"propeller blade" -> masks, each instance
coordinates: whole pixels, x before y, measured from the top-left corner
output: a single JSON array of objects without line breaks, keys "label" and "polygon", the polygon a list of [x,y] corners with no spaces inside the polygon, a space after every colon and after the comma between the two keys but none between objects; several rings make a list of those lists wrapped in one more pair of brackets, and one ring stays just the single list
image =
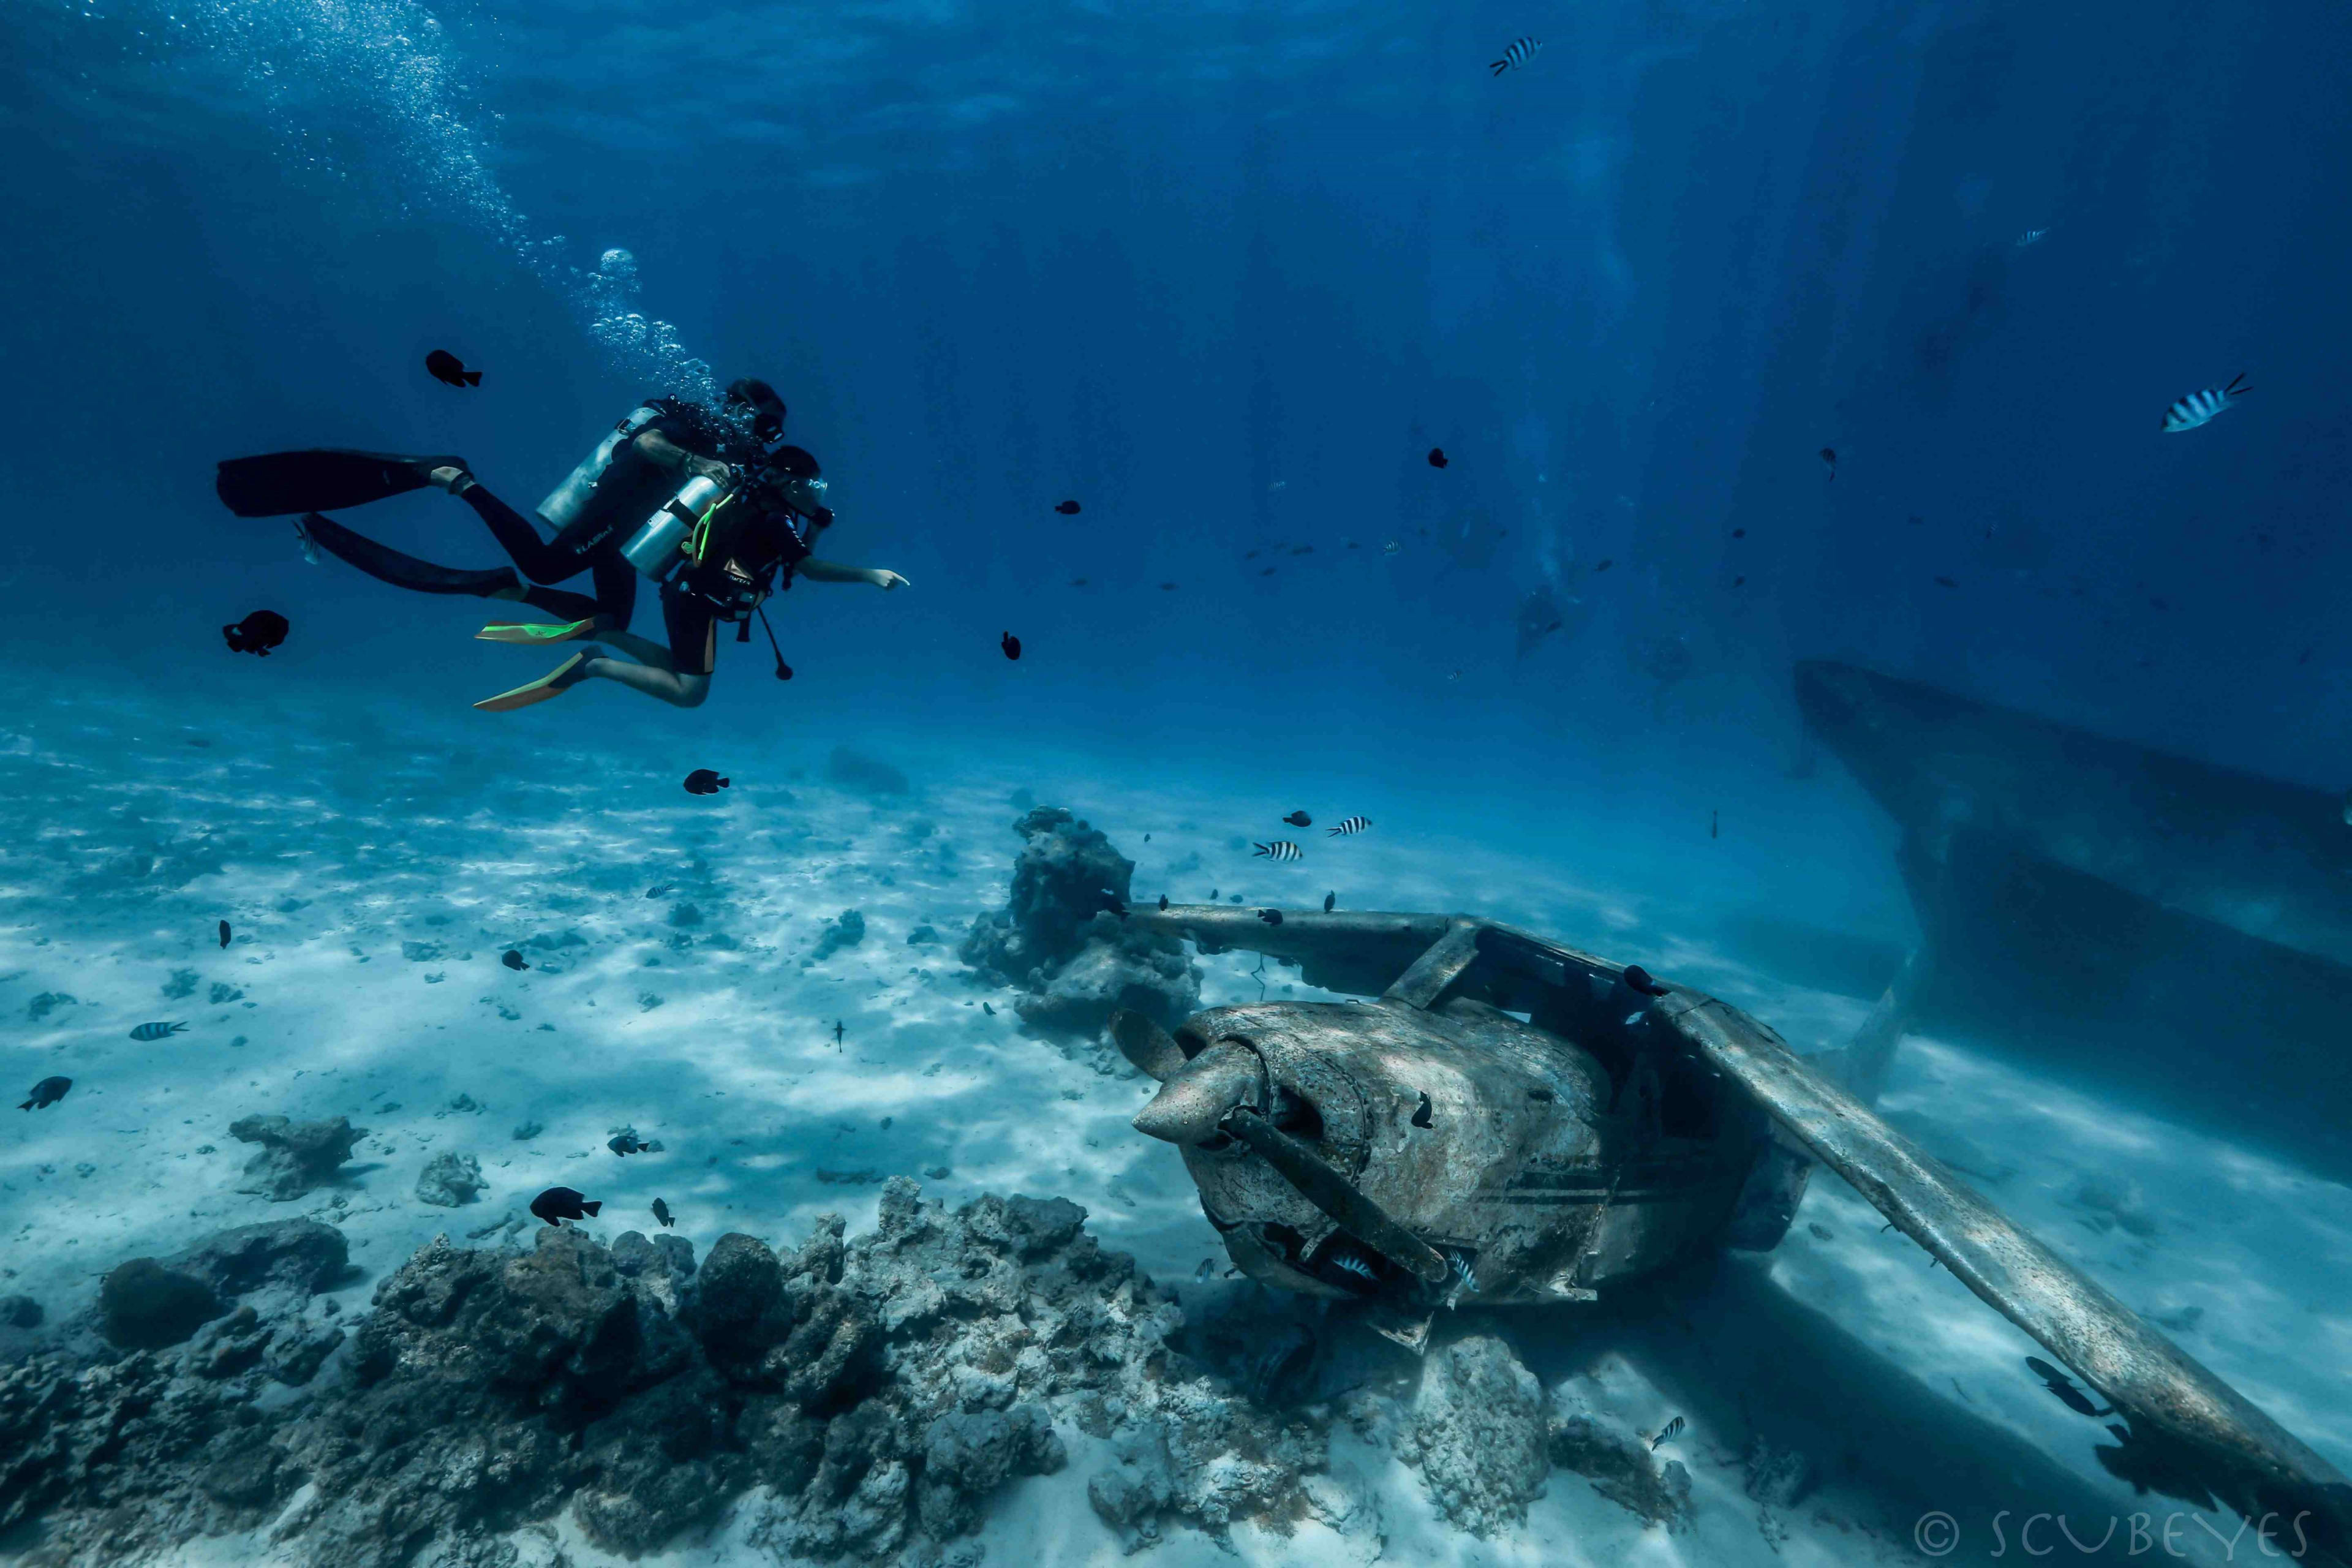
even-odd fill
[{"label": "propeller blade", "polygon": [[1223,1119],[1223,1128],[1249,1145],[1310,1203],[1348,1233],[1431,1284],[1442,1284],[1450,1273],[1444,1258],[1397,1222],[1303,1142],[1278,1130],[1252,1110],[1235,1109]]},{"label": "propeller blade", "polygon": [[1119,1008],[1111,1015],[1108,1026],[1113,1038],[1123,1057],[1133,1066],[1155,1080],[1166,1083],[1187,1065],[1187,1059],[1174,1039],[1152,1019],[1130,1009]]}]

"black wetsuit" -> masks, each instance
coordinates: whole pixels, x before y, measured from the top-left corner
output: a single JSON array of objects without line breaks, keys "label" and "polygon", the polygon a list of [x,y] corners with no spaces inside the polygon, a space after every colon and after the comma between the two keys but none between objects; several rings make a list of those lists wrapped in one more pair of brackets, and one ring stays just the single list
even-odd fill
[{"label": "black wetsuit", "polygon": [[[588,505],[551,539],[542,538],[538,525],[476,481],[461,497],[485,522],[528,584],[510,569],[468,570],[445,567],[403,554],[316,514],[305,521],[312,537],[320,546],[380,580],[421,592],[495,596],[521,588],[521,601],[568,622],[596,617],[599,630],[625,630],[633,616],[639,575],[619,552],[627,540],[683,484],[685,477],[644,457],[634,437],[616,449]],[[695,405],[666,398],[647,400],[662,413],[637,431],[656,430],[689,454],[737,464],[758,461],[760,449],[730,425]],[[584,572],[592,573],[593,596],[551,586]]]}]

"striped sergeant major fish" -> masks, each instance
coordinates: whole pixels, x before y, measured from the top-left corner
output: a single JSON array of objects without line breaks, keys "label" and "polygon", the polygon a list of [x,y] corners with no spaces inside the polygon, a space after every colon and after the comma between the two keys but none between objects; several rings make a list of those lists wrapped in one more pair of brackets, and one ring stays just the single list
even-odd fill
[{"label": "striped sergeant major fish", "polygon": [[2047,228],[2032,228],[2022,232],[2014,242],[2016,249],[2029,248],[2045,237],[2048,232]]},{"label": "striped sergeant major fish", "polygon": [[141,1042],[152,1042],[186,1030],[188,1026],[183,1022],[146,1022],[136,1026],[128,1034],[131,1039]]},{"label": "striped sergeant major fish", "polygon": [[2168,410],[2162,428],[2167,433],[2177,433],[2199,427],[2229,407],[2251,389],[2243,385],[2244,376],[2242,373],[2221,388],[2200,390],[2174,403]]},{"label": "striped sergeant major fish", "polygon": [[1507,69],[1524,67],[1543,46],[1541,40],[1531,36],[1516,38],[1507,47],[1501,58],[1490,63],[1490,71],[1497,78]]},{"label": "striped sergeant major fish", "polygon": [[1254,844],[1254,856],[1263,856],[1277,861],[1291,861],[1302,858],[1302,850],[1293,841],[1276,840],[1270,843]]},{"label": "striped sergeant major fish", "polygon": [[1371,825],[1368,818],[1355,815],[1327,829],[1329,836],[1351,836],[1369,828]]}]

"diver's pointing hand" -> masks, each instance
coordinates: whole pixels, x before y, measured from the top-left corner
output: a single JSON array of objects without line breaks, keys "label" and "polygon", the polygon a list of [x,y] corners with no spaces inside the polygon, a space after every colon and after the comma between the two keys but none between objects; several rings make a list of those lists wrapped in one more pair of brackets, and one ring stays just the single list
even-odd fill
[{"label": "diver's pointing hand", "polygon": [[886,591],[910,584],[908,579],[888,569],[870,569],[867,575],[870,582]]}]

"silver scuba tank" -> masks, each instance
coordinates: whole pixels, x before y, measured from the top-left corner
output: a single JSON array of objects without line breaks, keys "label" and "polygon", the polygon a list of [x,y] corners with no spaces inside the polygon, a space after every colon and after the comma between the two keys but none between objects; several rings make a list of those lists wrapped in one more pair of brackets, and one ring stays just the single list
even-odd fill
[{"label": "silver scuba tank", "polygon": [[664,581],[685,562],[682,551],[696,525],[707,516],[730,487],[699,475],[693,477],[641,527],[622,548],[622,554],[639,573],[657,582]]},{"label": "silver scuba tank", "polygon": [[660,409],[648,404],[636,408],[609,432],[598,445],[536,509],[540,517],[558,531],[576,520],[593,495],[596,486],[621,447],[662,415]]}]

